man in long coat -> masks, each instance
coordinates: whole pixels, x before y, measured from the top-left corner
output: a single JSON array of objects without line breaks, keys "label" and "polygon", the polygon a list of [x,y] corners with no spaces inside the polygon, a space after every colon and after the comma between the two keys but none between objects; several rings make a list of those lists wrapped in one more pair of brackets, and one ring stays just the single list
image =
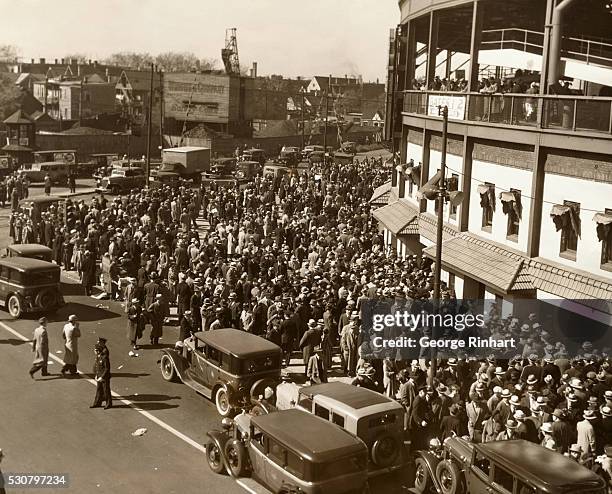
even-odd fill
[{"label": "man in long coat", "polygon": [[299,343],[299,347],[302,351],[303,357],[303,361],[305,368],[305,375],[306,373],[310,358],[313,355],[315,346],[320,342],[320,336],[316,330],[316,321],[310,320],[308,324],[308,329],[303,335]]},{"label": "man in long coat", "polygon": [[144,328],[144,318],[142,314],[142,308],[138,298],[134,298],[128,310],[128,317],[127,336],[132,345],[132,350],[138,350],[137,340],[142,336]]},{"label": "man in long coat", "polygon": [[72,376],[77,374],[77,366],[79,357],[78,350],[78,338],[80,338],[81,334],[79,327],[79,322],[76,315],[70,315],[68,321],[64,326],[62,331],[62,335],[65,342],[64,355],[64,365],[61,370],[62,376],[69,372]]},{"label": "man in long coat", "polygon": [[359,317],[357,313],[353,313],[351,317],[351,322],[343,328],[340,343],[341,351],[343,358],[343,362],[346,367],[347,374],[351,377],[355,377],[357,364],[359,357],[358,353],[359,339],[359,332],[358,319]]},{"label": "man in long coat", "polygon": [[34,331],[34,336],[32,342],[32,350],[35,354],[34,357],[33,364],[29,372],[31,378],[34,378],[34,374],[41,369],[43,377],[49,375],[47,371],[47,365],[49,353],[48,335],[46,330],[47,322],[47,318],[43,317],[39,319],[39,326]]},{"label": "man in long coat", "polygon": [[110,386],[111,373],[110,366],[109,352],[106,346],[106,339],[101,337],[100,337],[94,347],[95,359],[93,371],[94,373],[96,384],[96,393],[93,405],[89,408],[96,408],[101,406],[103,401],[107,404],[103,408],[108,409],[112,407],[112,396]]},{"label": "man in long coat", "polygon": [[95,277],[96,263],[92,253],[88,250],[86,250],[82,260],[81,267],[81,282],[85,289],[85,294],[90,297],[91,294],[91,290],[95,282]]},{"label": "man in long coat", "polygon": [[158,293],[155,300],[147,309],[149,316],[149,320],[152,326],[150,337],[151,345],[159,345],[159,338],[162,337],[163,331],[163,324],[165,315],[164,313],[164,309],[161,304],[162,294]]}]

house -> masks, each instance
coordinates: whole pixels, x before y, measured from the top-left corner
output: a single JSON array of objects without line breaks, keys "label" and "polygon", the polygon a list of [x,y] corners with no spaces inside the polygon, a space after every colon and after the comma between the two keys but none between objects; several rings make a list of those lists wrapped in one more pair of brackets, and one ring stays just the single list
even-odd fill
[{"label": "house", "polygon": [[313,76],[306,89],[306,92],[318,94],[327,91],[329,83],[331,82],[332,88],[336,89],[351,86],[356,86],[363,83],[360,75],[358,78],[350,78],[345,75],[345,77]]},{"label": "house", "polygon": [[[139,125],[145,124],[151,85],[151,71],[123,70],[116,83],[115,88],[115,98],[117,106],[120,110],[123,118],[134,124]],[[154,124],[159,123],[160,115],[159,107],[160,99],[160,78],[158,73],[153,77],[153,88],[155,97],[153,102],[154,106],[152,114]]]},{"label": "house", "polygon": [[35,149],[35,139],[36,137],[34,120],[26,113],[23,110],[19,109],[3,121],[7,129],[7,144],[0,149],[3,153],[12,157],[14,162],[20,165],[24,163],[32,162],[33,152]]}]

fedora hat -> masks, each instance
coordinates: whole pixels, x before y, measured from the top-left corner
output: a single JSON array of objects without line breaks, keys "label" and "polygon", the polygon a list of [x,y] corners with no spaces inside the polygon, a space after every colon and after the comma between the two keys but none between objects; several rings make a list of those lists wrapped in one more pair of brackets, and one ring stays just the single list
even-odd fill
[{"label": "fedora hat", "polygon": [[589,420],[593,420],[597,419],[597,417],[596,413],[592,410],[588,409],[583,414],[584,419]]},{"label": "fedora hat", "polygon": [[540,430],[544,433],[552,433],[552,423],[548,422],[544,422],[540,428]]},{"label": "fedora hat", "polygon": [[538,383],[538,380],[535,375],[531,374],[532,375],[529,375],[526,381],[528,385],[534,385]]}]

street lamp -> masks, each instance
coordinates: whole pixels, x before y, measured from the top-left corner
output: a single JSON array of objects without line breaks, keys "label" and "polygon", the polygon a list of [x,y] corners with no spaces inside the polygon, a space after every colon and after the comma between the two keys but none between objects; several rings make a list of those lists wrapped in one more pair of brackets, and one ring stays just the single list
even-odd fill
[{"label": "street lamp", "polygon": [[[437,183],[431,181],[424,185],[420,193],[421,196],[428,200],[433,200],[437,201],[437,217],[436,250],[433,297],[434,303],[434,309],[436,312],[440,310],[441,284],[442,245],[443,235],[444,207],[444,202],[449,202],[454,206],[458,206],[464,200],[464,194],[460,191],[456,191],[448,192],[445,175],[446,169],[447,132],[448,122],[448,106],[438,106],[438,115],[443,117],[441,159],[440,170],[436,173]],[[437,351],[436,347],[431,347],[431,365],[430,374],[428,377],[429,384],[433,385],[434,378],[437,370]],[[432,339],[437,339],[437,327],[432,328]]]}]

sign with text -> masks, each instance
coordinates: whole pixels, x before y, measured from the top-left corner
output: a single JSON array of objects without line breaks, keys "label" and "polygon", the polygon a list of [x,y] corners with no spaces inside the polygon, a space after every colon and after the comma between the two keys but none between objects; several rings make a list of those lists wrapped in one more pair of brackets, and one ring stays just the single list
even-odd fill
[{"label": "sign with text", "polygon": [[448,106],[448,119],[464,120],[465,116],[465,112],[466,96],[439,94],[430,94],[428,97],[428,116],[440,116],[439,109],[440,106]]},{"label": "sign with text", "polygon": [[164,91],[165,117],[174,118],[180,121],[186,120],[200,122],[225,123],[229,122],[230,104],[230,78],[226,75],[215,74],[169,73],[164,76]]}]

